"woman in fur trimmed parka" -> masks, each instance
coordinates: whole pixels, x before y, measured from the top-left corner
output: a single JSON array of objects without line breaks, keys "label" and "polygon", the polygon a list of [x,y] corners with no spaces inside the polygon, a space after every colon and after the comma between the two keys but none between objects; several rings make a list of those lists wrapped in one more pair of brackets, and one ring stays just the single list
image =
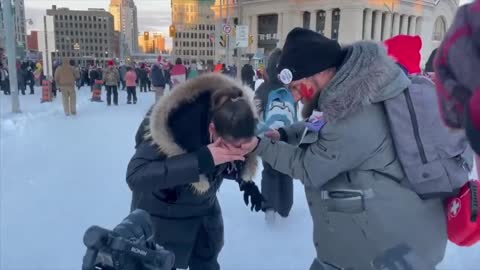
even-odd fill
[{"label": "woman in fur trimmed parka", "polygon": [[256,122],[255,108],[246,91],[232,80],[220,74],[208,74],[177,86],[175,91],[159,100],[142,123],[136,137],[136,152],[128,165],[127,182],[133,193],[131,209],[141,208],[150,213],[155,227],[156,242],[175,254],[175,267],[193,270],[215,270],[220,269],[217,259],[223,245],[223,223],[221,211],[216,194],[224,178],[236,180],[244,194],[245,203],[251,202],[252,210],[260,211],[263,199],[256,185],[251,181],[257,166],[256,156],[248,155],[240,146],[254,138]]}]

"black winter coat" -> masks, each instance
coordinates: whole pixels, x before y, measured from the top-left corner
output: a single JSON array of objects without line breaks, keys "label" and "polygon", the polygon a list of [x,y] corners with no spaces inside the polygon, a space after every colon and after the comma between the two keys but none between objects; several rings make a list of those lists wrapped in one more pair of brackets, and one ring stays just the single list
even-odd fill
[{"label": "black winter coat", "polygon": [[152,68],[151,73],[151,77],[152,85],[156,87],[165,87],[165,86],[167,83],[167,71],[163,70],[157,65],[153,65]]},{"label": "black winter coat", "polygon": [[[128,166],[127,173],[127,182],[132,192],[132,210],[139,208],[148,211],[151,215],[156,231],[156,242],[175,253],[177,268],[187,268],[199,230],[207,231],[212,238],[210,241],[218,254],[223,245],[223,226],[220,207],[217,200],[216,193],[225,177],[226,165],[214,167],[206,145],[210,144],[209,128],[211,106],[211,94],[218,89],[226,89],[236,84],[218,73],[197,78],[179,86],[173,93],[157,102],[142,123],[136,135],[136,151]],[[245,180],[251,180],[256,170],[256,157],[247,157],[242,171],[237,173]]]}]

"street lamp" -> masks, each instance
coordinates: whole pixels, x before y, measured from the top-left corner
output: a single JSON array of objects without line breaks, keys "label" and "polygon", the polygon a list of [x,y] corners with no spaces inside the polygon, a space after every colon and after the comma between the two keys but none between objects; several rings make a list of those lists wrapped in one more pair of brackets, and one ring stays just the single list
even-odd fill
[{"label": "street lamp", "polygon": [[108,55],[108,51],[105,51],[105,59],[104,63],[105,61],[104,66],[107,67]]},{"label": "street lamp", "polygon": [[79,51],[80,50],[80,46],[78,42],[73,45],[73,49],[75,50],[77,58],[78,58],[80,66],[81,65],[82,65],[81,63]]}]

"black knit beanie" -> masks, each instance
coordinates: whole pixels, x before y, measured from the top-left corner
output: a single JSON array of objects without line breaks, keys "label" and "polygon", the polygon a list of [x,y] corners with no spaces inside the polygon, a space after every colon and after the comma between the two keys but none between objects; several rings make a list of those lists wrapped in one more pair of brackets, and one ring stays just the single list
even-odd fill
[{"label": "black knit beanie", "polygon": [[284,69],[288,69],[292,74],[292,81],[294,81],[308,77],[333,67],[337,67],[341,65],[345,54],[337,41],[327,38],[320,34],[310,30],[301,28],[294,28],[287,36],[280,61],[277,69],[280,74]]}]

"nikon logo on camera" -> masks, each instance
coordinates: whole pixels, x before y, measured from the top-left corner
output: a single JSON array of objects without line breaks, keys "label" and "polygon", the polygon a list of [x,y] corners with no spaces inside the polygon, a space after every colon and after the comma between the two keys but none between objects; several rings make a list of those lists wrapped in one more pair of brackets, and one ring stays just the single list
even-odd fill
[{"label": "nikon logo on camera", "polygon": [[139,249],[135,247],[132,247],[131,250],[132,252],[140,255],[145,256],[147,255],[147,251]]}]

